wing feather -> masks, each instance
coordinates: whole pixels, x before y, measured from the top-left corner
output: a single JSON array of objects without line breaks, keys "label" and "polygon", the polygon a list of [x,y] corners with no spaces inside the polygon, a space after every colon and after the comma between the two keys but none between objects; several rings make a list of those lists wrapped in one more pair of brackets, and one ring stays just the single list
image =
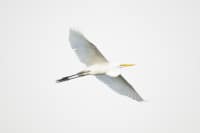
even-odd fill
[{"label": "wing feather", "polygon": [[80,61],[86,65],[86,66],[90,66],[97,63],[104,63],[108,62],[107,60],[101,53],[97,48],[95,45],[90,42],[79,32],[71,29],[70,31],[69,38],[69,39],[72,49],[74,49]]},{"label": "wing feather", "polygon": [[143,101],[143,99],[136,91],[121,75],[117,77],[112,77],[105,75],[96,75],[96,78],[102,81],[103,82],[115,91],[122,95],[127,96],[137,101]]}]

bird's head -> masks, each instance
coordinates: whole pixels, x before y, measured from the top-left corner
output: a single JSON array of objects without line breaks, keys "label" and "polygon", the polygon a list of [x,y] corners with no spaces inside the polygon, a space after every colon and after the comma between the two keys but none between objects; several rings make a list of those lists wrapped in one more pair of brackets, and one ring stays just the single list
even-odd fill
[{"label": "bird's head", "polygon": [[120,64],[119,67],[122,68],[134,66],[137,64]]}]

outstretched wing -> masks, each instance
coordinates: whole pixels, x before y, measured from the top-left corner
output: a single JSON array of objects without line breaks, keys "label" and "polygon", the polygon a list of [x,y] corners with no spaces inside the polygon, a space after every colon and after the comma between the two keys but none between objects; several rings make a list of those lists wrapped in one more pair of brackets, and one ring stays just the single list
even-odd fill
[{"label": "outstretched wing", "polygon": [[97,63],[104,63],[109,62],[106,59],[100,52],[95,45],[90,42],[79,32],[71,29],[70,31],[69,38],[70,43],[73,50],[74,48],[75,52],[79,58],[79,60],[87,66],[90,66]]},{"label": "outstretched wing", "polygon": [[112,77],[105,75],[96,75],[97,79],[101,80],[103,82],[115,91],[122,95],[128,96],[129,97],[137,101],[143,101],[142,97],[138,94],[135,90],[121,75],[117,77]]}]

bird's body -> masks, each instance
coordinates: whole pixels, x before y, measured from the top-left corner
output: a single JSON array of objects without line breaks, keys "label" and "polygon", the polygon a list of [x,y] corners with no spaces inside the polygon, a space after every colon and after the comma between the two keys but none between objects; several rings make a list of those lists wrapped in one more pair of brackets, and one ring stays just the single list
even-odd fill
[{"label": "bird's body", "polygon": [[88,68],[87,67],[85,71],[89,71],[89,74],[92,75],[99,75],[104,74],[108,75],[112,77],[116,77],[120,75],[120,69],[119,67],[114,65],[115,64],[105,63],[101,63],[103,64],[98,64],[90,66]]},{"label": "bird's body", "polygon": [[109,70],[110,66],[108,63],[101,63],[103,64],[98,64],[90,66],[86,68],[86,71],[89,71],[90,76],[91,75],[104,74]]},{"label": "bird's body", "polygon": [[103,82],[113,89],[115,91],[122,95],[124,95],[130,97],[135,100],[139,101],[143,101],[142,97],[138,94],[132,86],[121,76],[120,69],[126,67],[135,65],[133,64],[119,64],[121,65],[112,64],[102,55],[95,45],[90,42],[79,32],[74,30],[70,30],[70,34],[69,39],[71,46],[75,51],[79,58],[79,60],[87,66],[86,69],[83,70],[73,75],[61,78],[62,79],[57,80],[57,82],[61,82],[88,75],[95,75],[97,79],[101,80]]}]

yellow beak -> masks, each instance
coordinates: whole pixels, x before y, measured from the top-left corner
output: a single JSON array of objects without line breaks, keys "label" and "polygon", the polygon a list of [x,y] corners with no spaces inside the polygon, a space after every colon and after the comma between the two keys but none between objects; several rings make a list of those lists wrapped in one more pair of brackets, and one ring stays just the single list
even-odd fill
[{"label": "yellow beak", "polygon": [[135,66],[137,64],[120,64],[121,67],[126,67]]}]

